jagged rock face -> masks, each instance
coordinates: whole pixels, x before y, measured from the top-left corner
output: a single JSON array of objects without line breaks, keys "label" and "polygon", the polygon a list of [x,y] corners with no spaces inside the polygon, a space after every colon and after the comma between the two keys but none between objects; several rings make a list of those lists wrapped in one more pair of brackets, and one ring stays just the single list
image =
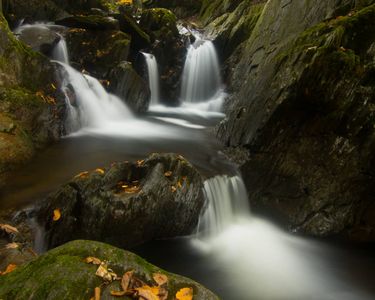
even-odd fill
[{"label": "jagged rock face", "polygon": [[59,138],[63,130],[64,108],[64,101],[62,96],[56,89],[57,84],[55,78],[56,66],[50,63],[48,59],[32,50],[16,39],[10,31],[6,22],[0,13],[0,131],[0,186],[4,184],[4,180],[6,173],[18,165],[27,161],[34,154],[35,150]]},{"label": "jagged rock face", "polygon": [[[133,163],[126,162],[113,164],[107,171],[98,170],[88,174],[84,173],[77,177],[50,196],[42,203],[36,213],[39,221],[46,231],[46,242],[48,249],[75,239],[92,239],[107,242],[114,245],[129,247],[152,239],[172,237],[191,233],[197,224],[199,215],[204,202],[202,190],[203,180],[200,175],[183,157],[171,154],[154,154],[144,161]],[[54,221],[53,216],[56,209],[60,210],[61,218]]]},{"label": "jagged rock face", "polygon": [[218,136],[227,145],[233,147],[245,147],[251,156],[241,167],[253,207],[259,210],[271,212],[285,220],[294,228],[309,234],[321,236],[340,234],[351,239],[362,240],[375,240],[374,206],[372,199],[374,192],[374,163],[375,139],[373,107],[375,96],[374,68],[375,30],[374,26],[375,8],[374,1],[328,1],[274,0],[267,3],[249,39],[236,49],[232,57],[228,61],[230,90],[235,92],[226,102],[227,117],[217,129]]},{"label": "jagged rock face", "polygon": [[201,300],[218,300],[217,296],[200,284],[182,276],[166,272],[147,262],[133,253],[98,242],[88,241],[74,241],[52,250],[29,263],[0,278],[0,297],[5,299],[89,299],[93,294],[96,287],[101,286],[101,299],[119,299],[111,295],[111,291],[117,291],[122,290],[119,279],[103,284],[104,280],[95,274],[98,266],[84,262],[87,257],[94,257],[107,262],[109,267],[121,278],[125,272],[134,270],[133,276],[151,286],[157,286],[152,276],[156,273],[164,274],[169,279],[166,288],[171,299],[180,289],[186,287],[192,288],[194,292],[194,299]]}]

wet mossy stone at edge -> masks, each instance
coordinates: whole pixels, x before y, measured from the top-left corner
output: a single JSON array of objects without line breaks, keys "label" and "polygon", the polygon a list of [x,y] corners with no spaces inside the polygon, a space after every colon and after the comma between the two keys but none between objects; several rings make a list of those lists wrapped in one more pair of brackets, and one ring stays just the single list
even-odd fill
[{"label": "wet mossy stone at edge", "polygon": [[76,300],[83,299],[90,299],[94,294],[95,287],[101,286],[101,299],[118,299],[111,296],[110,291],[121,291],[120,281],[113,282],[106,286],[102,285],[103,279],[95,275],[98,266],[86,263],[85,258],[90,257],[96,257],[108,263],[108,267],[112,269],[118,276],[122,276],[126,271],[135,270],[134,275],[151,286],[156,285],[152,278],[153,273],[163,273],[169,278],[168,285],[169,299],[173,299],[179,289],[187,287],[193,288],[195,300],[218,299],[213,293],[201,285],[187,278],[164,271],[155,266],[150,264],[135,254],[98,242],[77,240],[54,249],[36,259],[6,275],[0,277],[0,299],[72,299]]}]

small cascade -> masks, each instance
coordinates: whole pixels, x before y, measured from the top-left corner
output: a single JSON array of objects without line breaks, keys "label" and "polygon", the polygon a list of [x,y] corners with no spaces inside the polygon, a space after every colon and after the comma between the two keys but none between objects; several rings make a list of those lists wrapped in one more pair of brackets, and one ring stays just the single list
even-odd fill
[{"label": "small cascade", "polygon": [[151,102],[150,100],[151,105],[154,105],[159,104],[160,95],[159,86],[159,73],[157,61],[154,55],[142,52],[146,59],[146,61],[148,72],[149,85],[151,93]]},{"label": "small cascade", "polygon": [[103,87],[98,80],[90,76],[82,74],[73,68],[66,64],[60,63],[63,67],[64,70],[62,75],[63,79],[62,85],[62,89],[66,96],[68,107],[68,119],[70,123],[65,127],[70,128],[71,132],[83,127],[93,127],[98,128],[115,121],[122,121],[132,117],[132,114],[123,102],[117,97],[107,92]]},{"label": "small cascade", "polygon": [[189,46],[184,68],[183,73],[182,82],[181,101],[186,102],[204,102],[210,100],[216,96],[221,92],[222,85],[220,73],[219,63],[215,48],[211,41],[203,39],[196,35],[196,40],[193,44]]},{"label": "small cascade", "polygon": [[209,179],[204,182],[204,192],[207,205],[206,209],[199,222],[198,230],[198,234],[203,234],[204,236],[215,237],[236,221],[239,216],[249,216],[250,211],[246,188],[241,177],[239,176],[235,176],[231,177],[226,175],[221,175]]},{"label": "small cascade", "polygon": [[69,58],[67,46],[65,39],[64,39],[60,34],[61,38],[59,42],[55,47],[52,53],[52,59],[69,65]]}]

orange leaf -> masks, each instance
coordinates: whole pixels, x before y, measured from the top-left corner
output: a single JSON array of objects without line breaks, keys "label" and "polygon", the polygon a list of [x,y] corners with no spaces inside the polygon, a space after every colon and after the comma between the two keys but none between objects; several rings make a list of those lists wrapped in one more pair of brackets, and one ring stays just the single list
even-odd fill
[{"label": "orange leaf", "polygon": [[103,169],[99,168],[98,167],[95,171],[100,174],[104,174],[105,172]]},{"label": "orange leaf", "polygon": [[85,262],[90,264],[90,263],[95,265],[99,265],[101,264],[101,260],[95,257],[87,257],[85,260]]},{"label": "orange leaf", "polygon": [[96,300],[100,300],[101,296],[101,291],[100,287],[96,287],[95,290],[95,295],[94,299]]},{"label": "orange leaf", "polygon": [[61,213],[60,209],[55,209],[53,212],[53,221],[58,221],[61,217]]},{"label": "orange leaf", "polygon": [[159,292],[159,287],[151,287],[146,285],[135,289],[138,293],[138,296],[143,298],[146,300],[160,300],[158,296]]},{"label": "orange leaf", "polygon": [[110,294],[115,297],[121,297],[126,295],[127,293],[127,291],[110,291]]},{"label": "orange leaf", "polygon": [[0,228],[9,234],[16,233],[18,233],[19,232],[17,228],[12,226],[8,224],[0,224]]},{"label": "orange leaf", "polygon": [[85,172],[82,172],[76,175],[74,178],[84,178],[88,176],[89,172],[87,171],[83,171]]},{"label": "orange leaf", "polygon": [[8,249],[15,249],[19,248],[19,244],[15,243],[9,243],[5,246],[7,250]]},{"label": "orange leaf", "polygon": [[153,276],[153,278],[158,285],[159,286],[161,286],[167,283],[168,281],[168,277],[166,275],[159,273],[154,273]]},{"label": "orange leaf", "polygon": [[137,160],[136,162],[138,167],[142,166],[144,164],[144,160]]},{"label": "orange leaf", "polygon": [[4,272],[1,273],[1,275],[5,275],[12,272],[13,271],[17,268],[17,265],[13,264],[9,264]]},{"label": "orange leaf", "polygon": [[122,289],[126,292],[128,290],[130,281],[133,275],[134,271],[132,270],[133,271],[129,271],[124,274],[121,280],[121,285]]},{"label": "orange leaf", "polygon": [[192,300],[193,298],[193,289],[191,288],[181,288],[176,294],[176,299],[179,300]]}]

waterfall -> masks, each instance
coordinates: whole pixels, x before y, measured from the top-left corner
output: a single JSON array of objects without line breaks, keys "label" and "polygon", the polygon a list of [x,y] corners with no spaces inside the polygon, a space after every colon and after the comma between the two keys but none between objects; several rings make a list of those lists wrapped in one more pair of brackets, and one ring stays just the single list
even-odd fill
[{"label": "waterfall", "polygon": [[198,227],[198,233],[210,236],[216,236],[236,221],[239,215],[245,216],[249,216],[250,212],[246,188],[241,177],[239,176],[235,176],[231,177],[226,175],[221,175],[209,179],[204,182],[204,193],[206,200],[206,208],[200,219]]},{"label": "waterfall", "polygon": [[60,35],[61,38],[59,42],[55,47],[52,53],[52,59],[69,65],[69,58],[67,46],[65,39]]},{"label": "waterfall", "polygon": [[182,82],[181,101],[186,102],[204,102],[209,100],[216,96],[220,91],[222,86],[218,59],[215,48],[212,42],[201,38],[197,34],[195,43],[189,46],[184,68],[183,73]]},{"label": "waterfall", "polygon": [[98,80],[90,76],[82,74],[68,65],[60,62],[60,64],[63,68],[62,78],[63,76],[62,89],[66,97],[70,115],[67,120],[73,123],[67,124],[67,128],[74,131],[82,127],[96,127],[96,128],[104,126],[108,123],[125,120],[132,117],[131,113],[124,103],[117,97],[107,92],[103,87]]},{"label": "waterfall", "polygon": [[159,103],[160,96],[159,87],[159,74],[157,61],[154,55],[142,52],[142,53],[145,57],[148,71],[148,75],[149,85],[151,93],[151,102],[150,100],[151,105],[154,105]]}]

